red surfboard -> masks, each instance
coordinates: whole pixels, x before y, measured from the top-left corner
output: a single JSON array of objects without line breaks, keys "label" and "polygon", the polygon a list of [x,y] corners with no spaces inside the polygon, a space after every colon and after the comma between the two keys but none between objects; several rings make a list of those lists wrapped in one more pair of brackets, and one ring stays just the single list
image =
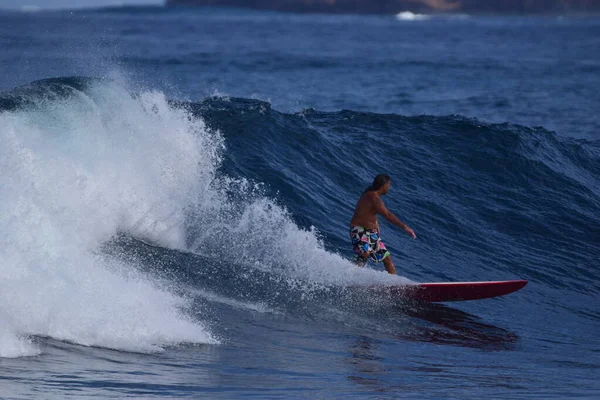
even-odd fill
[{"label": "red surfboard", "polygon": [[527,285],[528,281],[524,280],[511,280],[509,281],[491,281],[469,282],[448,282],[426,283],[407,284],[394,286],[352,286],[356,288],[372,290],[388,294],[393,297],[402,300],[410,300],[424,302],[445,302],[475,300],[497,297],[505,295],[519,290]]},{"label": "red surfboard", "polygon": [[426,302],[444,302],[474,300],[490,298],[501,296],[517,291],[527,285],[528,281],[524,280],[511,280],[509,281],[458,282],[430,283],[421,283],[414,285],[393,286],[389,288],[392,295],[401,297],[407,299]]}]

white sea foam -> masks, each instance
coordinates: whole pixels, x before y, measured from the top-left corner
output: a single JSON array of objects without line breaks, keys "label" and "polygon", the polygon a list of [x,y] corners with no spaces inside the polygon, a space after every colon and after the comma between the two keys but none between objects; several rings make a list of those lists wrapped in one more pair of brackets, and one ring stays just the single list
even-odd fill
[{"label": "white sea foam", "polygon": [[216,342],[199,322],[190,320],[181,312],[187,305],[185,301],[138,274],[133,267],[102,255],[98,248],[119,231],[126,231],[165,246],[184,247],[184,211],[196,201],[194,194],[203,191],[202,184],[212,180],[221,143],[219,136],[207,133],[202,122],[170,107],[160,92],[146,92],[134,97],[117,84],[99,83],[85,93],[76,92],[68,99],[37,102],[36,107],[0,113],[0,324],[0,356],[9,357],[37,354],[40,350],[27,337],[46,336],[81,344],[136,351],[159,351],[163,346],[182,342],[211,343]]},{"label": "white sea foam", "polygon": [[462,20],[470,18],[470,15],[466,14],[456,14],[452,13],[444,14],[420,14],[407,11],[396,14],[396,19],[403,21],[422,21],[429,20],[435,18],[435,20]]},{"label": "white sea foam", "polygon": [[421,21],[426,20],[431,18],[431,16],[430,15],[422,14],[416,14],[409,11],[404,11],[404,12],[397,13],[396,18],[403,21]]}]

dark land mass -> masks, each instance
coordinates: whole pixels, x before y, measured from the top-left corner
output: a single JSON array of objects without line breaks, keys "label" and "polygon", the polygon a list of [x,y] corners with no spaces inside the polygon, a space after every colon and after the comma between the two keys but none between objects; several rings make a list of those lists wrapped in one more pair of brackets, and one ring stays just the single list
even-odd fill
[{"label": "dark land mass", "polygon": [[583,14],[600,13],[600,0],[167,0],[167,5],[229,7],[250,8],[255,9],[302,13],[341,13],[364,14],[395,14],[405,11],[417,13],[458,13],[481,14]]}]

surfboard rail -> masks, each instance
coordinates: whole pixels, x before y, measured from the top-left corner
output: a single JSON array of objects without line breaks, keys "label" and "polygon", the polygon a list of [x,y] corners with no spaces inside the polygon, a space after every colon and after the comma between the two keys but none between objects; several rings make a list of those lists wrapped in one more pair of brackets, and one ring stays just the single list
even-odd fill
[{"label": "surfboard rail", "polygon": [[443,282],[421,283],[414,285],[399,287],[400,295],[414,300],[426,302],[446,302],[476,300],[484,299],[502,296],[512,293],[521,289],[529,283],[525,280],[511,280],[507,281],[490,281],[468,282]]}]

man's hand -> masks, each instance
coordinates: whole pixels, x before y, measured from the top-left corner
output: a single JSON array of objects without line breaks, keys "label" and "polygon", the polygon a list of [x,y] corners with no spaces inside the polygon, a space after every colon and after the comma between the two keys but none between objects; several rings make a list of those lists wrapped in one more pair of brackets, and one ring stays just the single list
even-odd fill
[{"label": "man's hand", "polygon": [[414,239],[416,239],[416,235],[413,230],[409,227],[407,226],[405,229],[408,234]]}]

